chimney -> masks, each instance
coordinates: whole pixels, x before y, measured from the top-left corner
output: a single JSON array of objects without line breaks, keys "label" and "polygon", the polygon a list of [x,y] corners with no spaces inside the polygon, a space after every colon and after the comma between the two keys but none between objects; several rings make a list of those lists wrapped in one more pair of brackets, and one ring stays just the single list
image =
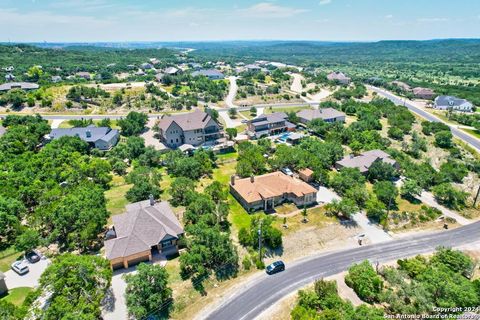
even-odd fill
[{"label": "chimney", "polygon": [[254,183],[255,179],[253,175],[250,177],[250,182],[253,183]]},{"label": "chimney", "polygon": [[86,137],[89,138],[91,137],[91,132],[92,131],[88,130],[86,132]]},{"label": "chimney", "polygon": [[230,184],[233,185],[235,185],[235,175],[232,175],[230,180]]},{"label": "chimney", "polygon": [[149,201],[151,206],[154,206],[155,204],[155,200],[152,194],[150,194],[149,197]]}]

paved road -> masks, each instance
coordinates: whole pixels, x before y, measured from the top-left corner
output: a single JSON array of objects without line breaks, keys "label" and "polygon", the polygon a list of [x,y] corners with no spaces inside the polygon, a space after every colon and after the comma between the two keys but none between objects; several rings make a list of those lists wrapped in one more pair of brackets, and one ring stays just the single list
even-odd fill
[{"label": "paved road", "polygon": [[470,244],[480,240],[480,221],[456,229],[423,235],[415,236],[405,239],[397,240],[325,254],[311,259],[301,261],[287,266],[286,271],[272,276],[265,275],[253,284],[238,292],[205,318],[212,320],[222,320],[253,319],[282,298],[319,278],[336,274],[345,270],[354,263],[368,259],[372,262],[385,262],[418,254],[432,252],[440,245],[454,247],[466,244]]},{"label": "paved road", "polygon": [[233,103],[236,96],[238,88],[236,81],[237,77],[233,76],[231,76],[227,78],[229,81],[230,87],[229,85],[229,90],[228,94],[225,99],[225,101],[226,105],[230,108],[234,108],[239,107]]},{"label": "paved road", "polygon": [[408,109],[422,117],[432,122],[442,122],[448,125],[451,129],[453,135],[476,149],[480,151],[480,140],[458,129],[457,127],[447,123],[439,118],[433,115],[417,106],[411,101],[397,96],[387,91],[373,86],[367,85],[367,87],[383,97],[387,98],[398,105],[405,105]]}]

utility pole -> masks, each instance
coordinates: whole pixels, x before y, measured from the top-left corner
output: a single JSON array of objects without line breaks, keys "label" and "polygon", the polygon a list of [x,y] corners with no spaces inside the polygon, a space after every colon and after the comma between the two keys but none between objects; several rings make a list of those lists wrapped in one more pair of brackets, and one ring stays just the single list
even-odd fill
[{"label": "utility pole", "polygon": [[474,202],[473,207],[475,207],[480,194],[480,185],[479,185],[475,198]]},{"label": "utility pole", "polygon": [[261,248],[262,244],[262,222],[261,220],[259,224],[258,235],[258,245],[259,255],[260,263],[262,260]]}]

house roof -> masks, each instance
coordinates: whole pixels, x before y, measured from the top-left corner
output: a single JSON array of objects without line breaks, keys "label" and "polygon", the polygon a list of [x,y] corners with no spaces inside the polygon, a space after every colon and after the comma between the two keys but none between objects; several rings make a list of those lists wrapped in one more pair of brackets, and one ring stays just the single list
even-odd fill
[{"label": "house roof", "polygon": [[0,85],[0,91],[6,91],[17,88],[25,90],[31,90],[38,89],[39,87],[39,85],[35,83],[23,82],[8,82],[10,83],[5,83]]},{"label": "house roof", "polygon": [[212,119],[210,115],[198,109],[193,112],[187,113],[168,116],[164,116],[159,122],[159,126],[164,132],[168,129],[173,122],[174,122],[183,129],[182,130],[186,131],[205,128],[208,122]]},{"label": "house roof", "polygon": [[435,100],[435,104],[438,106],[447,106],[451,107],[460,106],[472,106],[472,104],[467,100],[463,99],[453,96],[438,96]]},{"label": "house roof", "polygon": [[282,172],[276,171],[276,172],[254,177],[253,181],[249,178],[235,180],[235,181],[232,187],[244,200],[250,203],[251,202],[259,201],[266,198],[276,197],[281,196],[286,193],[293,193],[295,196],[300,197],[312,193],[317,192],[317,190],[311,186],[300,180],[284,174]]},{"label": "house roof", "polygon": [[184,233],[183,228],[173,212],[168,202],[156,202],[152,206],[148,200],[127,205],[125,214],[116,215],[112,217],[116,234],[116,238],[105,241],[105,253],[107,258],[111,260],[116,258],[123,257],[149,250],[152,246],[157,244],[167,237],[178,238],[178,236]]},{"label": "house roof", "polygon": [[309,176],[313,175],[314,172],[312,172],[314,171],[308,168],[304,168],[304,169],[299,170],[299,173],[305,175],[305,176]]},{"label": "house roof", "polygon": [[77,136],[81,139],[87,142],[95,142],[99,140],[109,141],[118,134],[118,130],[107,127],[98,127],[91,125],[92,126],[73,128],[60,128],[52,129],[49,135],[50,138],[55,139],[65,136]]},{"label": "house roof", "polygon": [[169,74],[174,74],[178,72],[180,70],[174,67],[169,67],[165,69],[164,72],[164,73]]},{"label": "house roof", "polygon": [[298,112],[297,116],[306,120],[309,121],[316,119],[321,119],[325,120],[334,119],[340,117],[344,117],[346,113],[344,113],[332,108],[323,108],[321,109],[304,109]]},{"label": "house roof", "polygon": [[288,117],[286,113],[282,112],[274,112],[276,113],[268,114],[264,114],[257,117],[249,121],[254,125],[258,125],[257,124],[262,122],[263,124],[268,123],[272,123],[284,121]]},{"label": "house roof", "polygon": [[342,167],[357,168],[363,173],[368,171],[370,167],[375,161],[379,159],[388,164],[395,165],[396,161],[390,157],[390,155],[381,150],[372,150],[364,152],[360,155],[355,157],[348,156],[337,162],[337,164],[341,165]]},{"label": "house roof", "polygon": [[331,72],[331,73],[327,75],[327,79],[332,80],[350,80],[350,78],[346,76],[343,72]]},{"label": "house roof", "polygon": [[194,71],[192,74],[193,77],[199,76],[214,77],[223,77],[224,75],[223,73],[215,69],[206,69],[202,70]]}]

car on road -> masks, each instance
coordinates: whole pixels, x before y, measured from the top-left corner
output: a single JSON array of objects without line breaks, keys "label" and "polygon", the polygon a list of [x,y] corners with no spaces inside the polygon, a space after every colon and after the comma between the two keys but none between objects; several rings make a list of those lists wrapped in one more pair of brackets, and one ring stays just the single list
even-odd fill
[{"label": "car on road", "polygon": [[285,270],[285,265],[283,261],[276,261],[266,267],[266,273],[270,275],[275,273],[280,272]]},{"label": "car on road", "polygon": [[289,168],[285,167],[281,169],[281,173],[282,172],[287,175],[289,176],[293,176],[293,173]]},{"label": "car on road", "polygon": [[25,256],[25,257],[28,261],[29,262],[33,264],[39,261],[40,261],[41,258],[39,254],[36,252],[32,250],[32,251],[26,253]]},{"label": "car on road", "polygon": [[21,275],[23,275],[29,272],[29,268],[27,264],[22,261],[17,261],[13,263],[12,262],[11,269],[14,271],[18,274]]},{"label": "car on road", "polygon": [[248,120],[244,119],[242,120],[241,121],[242,124],[248,123]]}]

